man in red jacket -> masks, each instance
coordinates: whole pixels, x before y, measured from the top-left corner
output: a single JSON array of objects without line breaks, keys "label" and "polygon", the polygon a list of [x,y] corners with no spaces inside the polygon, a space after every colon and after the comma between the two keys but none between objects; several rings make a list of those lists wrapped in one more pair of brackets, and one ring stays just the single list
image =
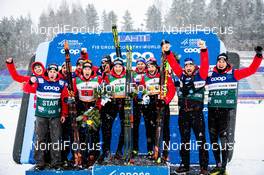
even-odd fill
[{"label": "man in red jacket", "polygon": [[[242,79],[247,77],[255,73],[260,65],[263,59],[262,52],[263,48],[259,46],[255,48],[256,54],[250,66],[246,68],[238,69],[234,69],[229,62],[228,55],[224,53],[220,54],[217,58],[217,63],[207,80],[208,88],[209,92],[208,107],[208,124],[211,143],[214,156],[216,163],[216,167],[210,172],[213,174],[222,175],[226,174],[226,168],[228,161],[228,153],[232,148],[234,143],[229,140],[229,136],[230,130],[229,128],[231,119],[236,110],[237,98],[237,82]],[[221,142],[221,149],[218,141],[219,137]]]},{"label": "man in red jacket", "polygon": [[[146,123],[145,124],[147,135],[147,140],[148,156],[149,158],[153,158],[154,154],[153,149],[154,149],[155,141],[155,137],[157,121],[156,120],[158,110],[157,109],[157,104],[160,99],[165,107],[163,119],[163,141],[164,139],[166,145],[169,145],[170,137],[170,130],[169,126],[170,116],[169,104],[173,98],[175,94],[176,89],[170,75],[168,75],[167,79],[167,83],[165,86],[167,90],[167,93],[165,97],[160,97],[160,89],[163,87],[160,87],[160,72],[155,58],[151,58],[146,63],[147,67],[147,71],[144,77],[143,81],[146,88],[147,94],[143,98],[143,112],[146,119],[145,118]],[[168,155],[168,150],[166,146],[165,145],[163,152],[163,157],[162,157],[164,161],[168,161],[169,160]],[[157,162],[162,161],[158,157]],[[144,99],[148,99],[147,102]]]},{"label": "man in red jacket", "polygon": [[[68,110],[67,105],[64,100],[68,95],[67,89],[65,81],[61,80],[58,74],[58,66],[55,64],[50,64],[47,69],[44,76],[32,77],[30,79],[30,83],[35,85],[37,98],[35,115],[36,117],[36,124],[35,128],[36,136],[34,158],[36,162],[35,170],[42,170],[46,167],[45,152],[50,149],[51,163],[51,167],[57,170],[61,170],[61,150],[60,146],[61,132],[61,123],[64,123],[66,118],[68,114]],[[47,144],[46,141],[49,137],[51,142]],[[42,148],[41,145],[46,145],[45,149]]]},{"label": "man in red jacket", "polygon": [[201,49],[201,64],[200,68],[194,64],[193,59],[189,58],[185,58],[184,68],[183,70],[176,60],[172,52],[168,49],[170,49],[169,41],[162,45],[163,52],[167,55],[168,61],[176,75],[178,76],[180,89],[178,96],[179,96],[179,116],[178,120],[180,133],[181,137],[181,145],[180,154],[182,159],[180,167],[178,167],[176,171],[179,173],[184,173],[189,171],[190,159],[190,139],[191,129],[193,129],[195,136],[197,141],[196,144],[199,148],[200,174],[207,174],[208,164],[208,152],[205,147],[206,142],[205,133],[205,125],[203,113],[205,84],[206,84],[206,79],[208,75],[209,64],[208,61],[208,52],[205,45],[205,41],[200,41],[199,45]]},{"label": "man in red jacket", "polygon": [[[30,88],[28,88],[24,85],[27,84],[29,82],[30,76],[25,76],[19,75],[14,64],[13,57],[12,59],[11,57],[6,60],[6,65],[8,70],[10,74],[13,79],[14,80],[20,83],[23,83],[23,91],[26,93],[35,93],[34,91],[30,91]],[[33,62],[31,65],[33,75],[36,76],[42,76],[44,74],[45,70],[45,69],[42,63],[40,62]]]}]

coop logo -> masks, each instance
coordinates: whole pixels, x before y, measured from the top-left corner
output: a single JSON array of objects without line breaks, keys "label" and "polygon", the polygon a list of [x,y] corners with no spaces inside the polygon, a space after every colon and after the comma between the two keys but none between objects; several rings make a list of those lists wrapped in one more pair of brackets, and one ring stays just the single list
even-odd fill
[{"label": "coop logo", "polygon": [[[155,57],[153,56],[155,55],[151,52],[147,52],[141,53],[137,52],[133,52],[132,55],[132,62],[136,62],[136,59],[140,57],[147,58]],[[116,53],[114,52],[110,54],[111,58],[115,58],[116,57]],[[121,55],[125,57],[126,56],[126,52],[122,52]],[[126,62],[126,60],[122,60],[125,62]]]},{"label": "coop logo", "polygon": [[109,175],[150,175],[150,173],[148,172],[117,172],[117,170],[112,171]]},{"label": "coop logo", "polygon": [[185,48],[184,51],[186,53],[200,53],[200,49],[198,48]]},{"label": "coop logo", "polygon": [[215,77],[211,78],[211,80],[212,82],[217,81],[225,81],[226,79],[226,77],[222,76],[224,77]]},{"label": "coop logo", "polygon": [[[80,50],[78,49],[70,49],[69,52],[71,54],[76,55],[80,53]],[[60,54],[65,54],[65,50],[63,49],[62,48],[60,52],[62,53]]]},{"label": "coop logo", "polygon": [[50,90],[59,91],[61,89],[59,87],[51,86],[44,86],[44,90]]}]

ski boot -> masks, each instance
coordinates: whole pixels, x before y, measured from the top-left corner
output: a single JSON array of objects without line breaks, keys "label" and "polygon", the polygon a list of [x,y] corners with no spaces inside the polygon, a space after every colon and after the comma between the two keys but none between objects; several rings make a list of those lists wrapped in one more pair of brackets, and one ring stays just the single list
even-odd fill
[{"label": "ski boot", "polygon": [[114,157],[114,159],[119,160],[123,159],[122,158],[122,152],[118,151],[117,151]]},{"label": "ski boot", "polygon": [[53,164],[55,165],[51,165],[51,169],[55,170],[56,171],[60,171],[64,170],[61,164]]},{"label": "ski boot", "polygon": [[138,151],[134,150],[132,152],[132,157],[133,159],[138,156]]},{"label": "ski boot", "polygon": [[102,162],[107,162],[111,160],[111,156],[109,151],[105,152],[103,152],[99,157],[97,160],[97,163],[101,165],[102,164],[104,163]]},{"label": "ski boot", "polygon": [[221,168],[220,172],[216,175],[227,175],[226,169],[225,168]]},{"label": "ski boot", "polygon": [[154,152],[152,151],[148,151],[147,157],[149,160],[153,160],[153,158]]},{"label": "ski boot", "polygon": [[190,171],[190,167],[189,166],[185,166],[182,164],[176,169],[176,173],[182,175],[186,174]]},{"label": "ski boot", "polygon": [[220,172],[222,168],[219,166],[217,166],[210,171],[210,175],[218,175]]},{"label": "ski boot", "polygon": [[208,175],[209,174],[207,170],[202,168],[201,167],[199,174],[200,175]]},{"label": "ski boot", "polygon": [[45,169],[45,164],[37,164],[32,168],[36,171],[41,171]]},{"label": "ski boot", "polygon": [[93,155],[89,155],[88,160],[87,167],[88,169],[92,167],[94,164],[96,160],[95,161],[95,156]]}]

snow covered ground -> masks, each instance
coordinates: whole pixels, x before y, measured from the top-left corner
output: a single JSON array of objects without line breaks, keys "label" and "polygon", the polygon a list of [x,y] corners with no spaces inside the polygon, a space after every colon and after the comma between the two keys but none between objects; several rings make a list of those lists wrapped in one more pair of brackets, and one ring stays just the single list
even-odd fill
[{"label": "snow covered ground", "polygon": [[[264,175],[264,141],[263,137],[264,129],[264,103],[262,104],[239,104],[238,109],[236,131],[236,141],[234,154],[231,162],[228,167],[228,171],[230,175]],[[0,130],[0,175],[21,175],[25,174],[25,170],[29,169],[33,165],[18,165],[13,161],[12,157],[13,145],[17,123],[20,107],[20,101],[16,100],[12,100],[7,102],[0,102],[0,122],[5,128]]]}]

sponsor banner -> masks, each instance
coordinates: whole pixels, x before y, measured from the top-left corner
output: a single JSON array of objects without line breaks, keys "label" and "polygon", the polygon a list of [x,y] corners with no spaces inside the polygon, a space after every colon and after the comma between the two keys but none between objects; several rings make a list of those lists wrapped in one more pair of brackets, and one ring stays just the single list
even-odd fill
[{"label": "sponsor banner", "polygon": [[168,175],[170,174],[170,170],[169,167],[165,166],[100,166],[96,165],[93,167],[92,174],[95,175]]}]

